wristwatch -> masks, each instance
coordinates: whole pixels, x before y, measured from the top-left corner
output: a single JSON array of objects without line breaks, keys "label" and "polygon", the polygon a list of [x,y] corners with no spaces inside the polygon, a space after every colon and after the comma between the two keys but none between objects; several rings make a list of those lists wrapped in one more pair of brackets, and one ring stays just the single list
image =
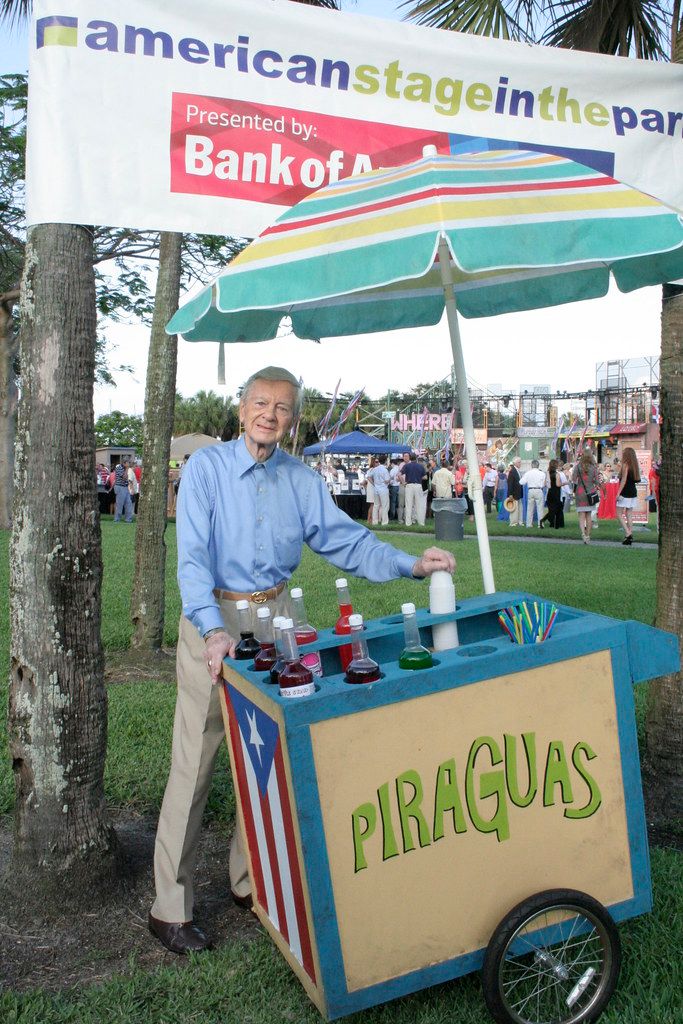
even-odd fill
[{"label": "wristwatch", "polygon": [[211,629],[204,634],[203,638],[205,642],[214,635],[218,633],[225,633],[226,631],[224,627],[217,627]]}]

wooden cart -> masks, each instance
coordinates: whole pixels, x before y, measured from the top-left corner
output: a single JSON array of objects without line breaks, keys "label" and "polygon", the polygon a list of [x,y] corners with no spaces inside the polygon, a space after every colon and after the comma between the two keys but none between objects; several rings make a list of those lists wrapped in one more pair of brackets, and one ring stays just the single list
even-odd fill
[{"label": "wooden cart", "polygon": [[[247,839],[255,912],[323,1016],[331,1020],[484,967],[484,991],[489,1008],[498,1021],[534,1021],[546,1013],[532,988],[547,987],[560,1006],[558,1020],[593,1020],[611,996],[620,969],[616,923],[651,909],[651,882],[634,713],[633,684],[679,669],[678,638],[646,626],[561,606],[552,636],[541,644],[518,646],[502,633],[497,618],[499,609],[522,600],[541,600],[525,593],[503,593],[462,601],[453,617],[417,612],[423,641],[431,647],[431,625],[456,617],[461,646],[435,655],[435,667],[411,673],[397,668],[403,639],[401,615],[366,623],[370,655],[382,665],[383,678],[370,686],[350,686],[344,681],[336,648],[347,640],[325,631],[314,646],[321,652],[324,672],[314,697],[288,701],[252,666],[227,659],[224,665],[224,710],[240,821]],[[579,945],[589,967],[576,958]]]}]

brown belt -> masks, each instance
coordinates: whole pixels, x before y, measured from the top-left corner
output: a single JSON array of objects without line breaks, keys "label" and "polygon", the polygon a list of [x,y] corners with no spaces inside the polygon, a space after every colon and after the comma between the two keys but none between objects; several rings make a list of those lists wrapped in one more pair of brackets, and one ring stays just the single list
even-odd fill
[{"label": "brown belt", "polygon": [[282,581],[277,585],[266,590],[260,590],[250,593],[234,592],[217,588],[213,592],[216,597],[223,600],[246,600],[255,604],[261,605],[270,600],[274,600],[285,589],[286,581]]}]

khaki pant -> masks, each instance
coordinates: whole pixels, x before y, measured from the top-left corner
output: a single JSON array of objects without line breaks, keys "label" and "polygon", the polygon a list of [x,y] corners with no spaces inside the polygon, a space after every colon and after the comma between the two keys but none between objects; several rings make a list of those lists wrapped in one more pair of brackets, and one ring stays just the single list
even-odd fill
[{"label": "khaki pant", "polygon": [[534,509],[536,509],[537,517],[539,526],[543,515],[544,499],[543,494],[543,490],[539,488],[529,488],[527,495],[526,527],[530,529],[533,525]]},{"label": "khaki pant", "polygon": [[[186,922],[192,920],[194,899],[193,878],[203,814],[211,783],[216,756],[225,734],[221,708],[221,686],[212,686],[204,657],[205,644],[197,629],[181,615],[177,653],[177,699],[174,723],[170,773],[161,808],[155,845],[154,864],[156,898],[151,911],[154,917],[165,922]],[[232,891],[239,896],[245,896],[251,891],[245,851],[240,829],[237,822],[230,847],[229,870]],[[233,637],[239,635],[237,614],[234,601],[220,600],[219,604],[226,628]],[[286,587],[275,600],[268,602],[272,616],[289,612],[289,594]],[[254,621],[256,606],[251,605]]]},{"label": "khaki pant", "polygon": [[418,525],[425,525],[426,501],[426,494],[423,490],[421,484],[415,483],[416,484],[408,483],[405,488],[405,522],[407,526],[411,525],[416,518]]},{"label": "khaki pant", "polygon": [[389,490],[381,490],[375,489],[375,495],[372,510],[372,522],[375,526],[380,523],[381,518],[381,525],[387,525],[389,521]]},{"label": "khaki pant", "polygon": [[401,484],[399,486],[397,517],[398,522],[404,522],[405,516],[405,485]]}]

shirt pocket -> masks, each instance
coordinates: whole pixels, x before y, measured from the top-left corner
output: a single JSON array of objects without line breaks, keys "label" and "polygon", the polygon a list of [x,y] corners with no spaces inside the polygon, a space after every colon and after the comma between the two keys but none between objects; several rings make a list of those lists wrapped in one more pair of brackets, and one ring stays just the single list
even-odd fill
[{"label": "shirt pocket", "polygon": [[300,560],[303,541],[303,536],[300,524],[283,523],[275,528],[275,539],[278,556],[284,568],[289,568],[292,572],[298,565]]}]

